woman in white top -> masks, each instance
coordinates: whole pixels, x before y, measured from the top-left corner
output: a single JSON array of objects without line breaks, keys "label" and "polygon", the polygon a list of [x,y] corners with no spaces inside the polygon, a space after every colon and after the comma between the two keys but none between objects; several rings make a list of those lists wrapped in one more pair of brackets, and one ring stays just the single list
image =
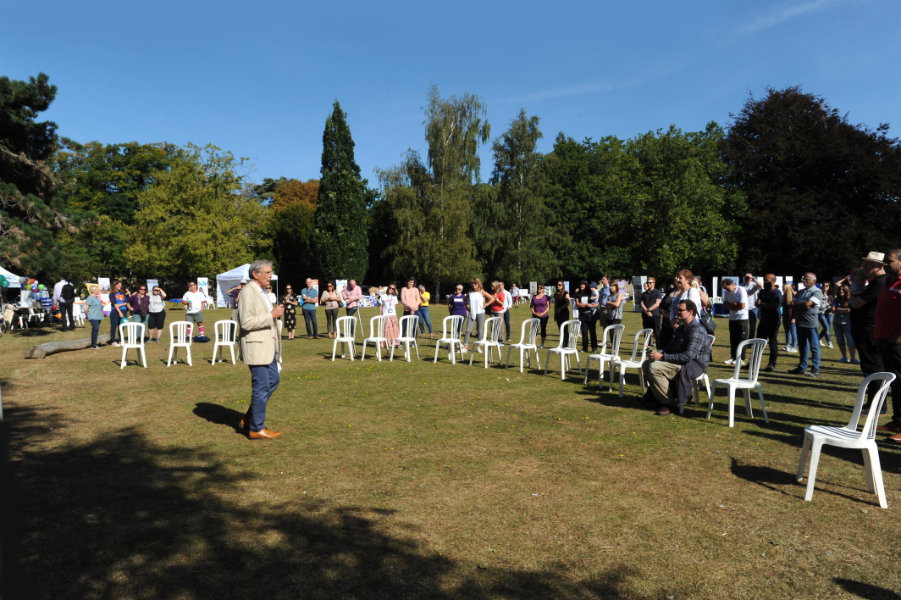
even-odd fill
[{"label": "woman in white top", "polygon": [[468,320],[463,348],[464,351],[468,351],[468,345],[471,333],[474,327],[476,328],[476,337],[482,331],[485,318],[485,307],[486,303],[495,302],[495,297],[485,291],[479,278],[473,278],[471,283],[472,287],[471,291],[468,295]]},{"label": "woman in white top", "polygon": [[380,315],[387,317],[384,328],[384,334],[387,340],[387,344],[389,347],[393,345],[399,346],[395,341],[399,334],[399,326],[397,318],[396,307],[398,303],[397,289],[395,285],[391,283],[388,287],[386,292],[380,298]]},{"label": "woman in white top", "polygon": [[678,327],[677,313],[679,301],[690,300],[695,304],[699,315],[703,310],[703,306],[699,289],[692,287],[693,273],[687,269],[682,269],[675,274],[674,279],[676,290],[670,312],[670,320],[674,330]]}]

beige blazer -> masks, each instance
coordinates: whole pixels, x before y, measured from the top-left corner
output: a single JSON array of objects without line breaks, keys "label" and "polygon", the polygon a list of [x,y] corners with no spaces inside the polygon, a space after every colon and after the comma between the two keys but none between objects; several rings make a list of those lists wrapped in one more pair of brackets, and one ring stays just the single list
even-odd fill
[{"label": "beige blazer", "polygon": [[237,299],[238,305],[237,315],[239,324],[239,351],[242,361],[249,365],[268,365],[281,354],[281,342],[277,322],[271,315],[271,309],[263,296],[260,286],[255,281],[251,281],[243,287]]}]

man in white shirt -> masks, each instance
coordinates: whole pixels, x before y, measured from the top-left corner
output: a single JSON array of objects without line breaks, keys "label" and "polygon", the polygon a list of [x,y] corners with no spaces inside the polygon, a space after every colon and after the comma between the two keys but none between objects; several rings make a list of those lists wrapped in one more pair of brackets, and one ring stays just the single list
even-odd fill
[{"label": "man in white shirt", "polygon": [[758,294],[763,288],[759,280],[749,272],[744,275],[744,285],[742,286],[746,291],[748,298],[747,304],[748,308],[749,330],[748,337],[752,338],[756,337],[756,327],[759,316],[757,306]]},{"label": "man in white shirt", "polygon": [[748,312],[749,301],[746,289],[738,285],[731,279],[725,278],[723,282],[724,289],[723,306],[729,310],[729,321],[730,343],[731,348],[730,359],[726,360],[725,364],[732,365],[740,358],[736,356],[737,346],[749,337],[749,323]]},{"label": "man in white shirt", "polygon": [[510,336],[511,323],[510,318],[510,310],[513,305],[513,301],[511,293],[504,291],[504,284],[501,280],[500,284],[500,288],[503,292],[503,301],[504,311],[503,315],[506,335],[504,339],[509,340]]},{"label": "man in white shirt", "polygon": [[197,283],[196,282],[189,282],[189,291],[185,293],[182,299],[186,311],[185,320],[197,325],[197,335],[204,336],[203,313],[203,308],[206,297],[198,288]]}]

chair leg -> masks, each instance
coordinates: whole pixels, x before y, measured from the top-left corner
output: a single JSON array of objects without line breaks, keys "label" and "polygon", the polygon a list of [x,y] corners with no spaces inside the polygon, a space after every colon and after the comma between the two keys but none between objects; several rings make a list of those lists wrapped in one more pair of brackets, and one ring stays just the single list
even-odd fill
[{"label": "chair leg", "polygon": [[736,391],[735,386],[728,386],[729,398],[729,426],[730,428],[734,427],[735,399]]},{"label": "chair leg", "polygon": [[[171,366],[174,350],[175,352],[175,347],[170,344],[170,346],[167,363],[167,367]],[[176,362],[177,360],[177,353],[176,355]]]},{"label": "chair leg", "polygon": [[810,455],[810,463],[808,471],[808,482],[805,495],[805,501],[811,501],[813,495],[818,463],[820,457],[822,442],[818,440],[813,440],[811,444]]},{"label": "chair leg", "polygon": [[[508,347],[508,352],[506,362],[504,366],[507,368],[509,367],[510,358],[512,350],[512,346]],[[521,352],[520,355],[521,357]]]},{"label": "chair leg", "polygon": [[757,390],[764,418],[765,423],[768,424],[768,417],[765,404],[764,398],[762,392],[762,386],[758,381],[757,386]]},{"label": "chair leg", "polygon": [[808,455],[810,450],[811,441],[811,437],[805,433],[803,442],[801,452],[798,468],[796,475],[796,481],[801,482],[804,477],[804,472]]},{"label": "chair leg", "polygon": [[881,471],[881,467],[877,447],[873,445],[863,450],[865,466],[867,470],[868,483],[870,491],[876,493],[881,508],[886,509],[887,503]]},{"label": "chair leg", "polygon": [[363,346],[361,352],[361,361],[364,361],[365,359],[366,345],[367,342],[364,338]]},{"label": "chair leg", "polygon": [[433,361],[433,363],[437,363],[437,361],[440,345],[440,340],[436,343],[435,350],[435,355]]},{"label": "chair leg", "polygon": [[191,353],[191,349],[189,345],[186,349],[187,358],[187,362],[189,366],[192,366]]},{"label": "chair leg", "polygon": [[709,420],[711,416],[714,405],[714,397],[716,392],[717,386],[714,384],[713,390],[714,394],[712,395],[708,394],[708,411],[706,417],[707,420]]},{"label": "chair leg", "polygon": [[750,388],[745,388],[743,391],[745,397],[746,413],[750,418],[753,418],[753,409],[751,403]]},{"label": "chair leg", "polygon": [[144,368],[147,368],[146,355],[145,349],[142,345],[139,350],[140,352],[143,365]]},{"label": "chair leg", "polygon": [[127,348],[125,344],[123,339],[123,345],[121,361],[120,366],[120,371],[122,368],[123,370],[126,365],[126,352]]},{"label": "chair leg", "polygon": [[337,343],[337,339],[333,344],[333,352],[331,360],[333,363],[335,360],[336,354],[338,342]]}]

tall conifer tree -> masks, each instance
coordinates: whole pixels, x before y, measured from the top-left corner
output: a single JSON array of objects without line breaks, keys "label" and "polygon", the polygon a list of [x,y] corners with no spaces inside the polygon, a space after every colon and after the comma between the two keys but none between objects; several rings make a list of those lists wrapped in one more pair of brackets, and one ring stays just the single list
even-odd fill
[{"label": "tall conifer tree", "polygon": [[346,119],[346,114],[335,100],[332,114],[327,118],[323,135],[323,144],[321,176],[312,237],[312,246],[315,250],[318,274],[331,281],[337,278],[352,278],[362,281],[368,267],[368,242],[366,225],[366,180],[361,178],[359,167],[354,160],[354,144]]}]

